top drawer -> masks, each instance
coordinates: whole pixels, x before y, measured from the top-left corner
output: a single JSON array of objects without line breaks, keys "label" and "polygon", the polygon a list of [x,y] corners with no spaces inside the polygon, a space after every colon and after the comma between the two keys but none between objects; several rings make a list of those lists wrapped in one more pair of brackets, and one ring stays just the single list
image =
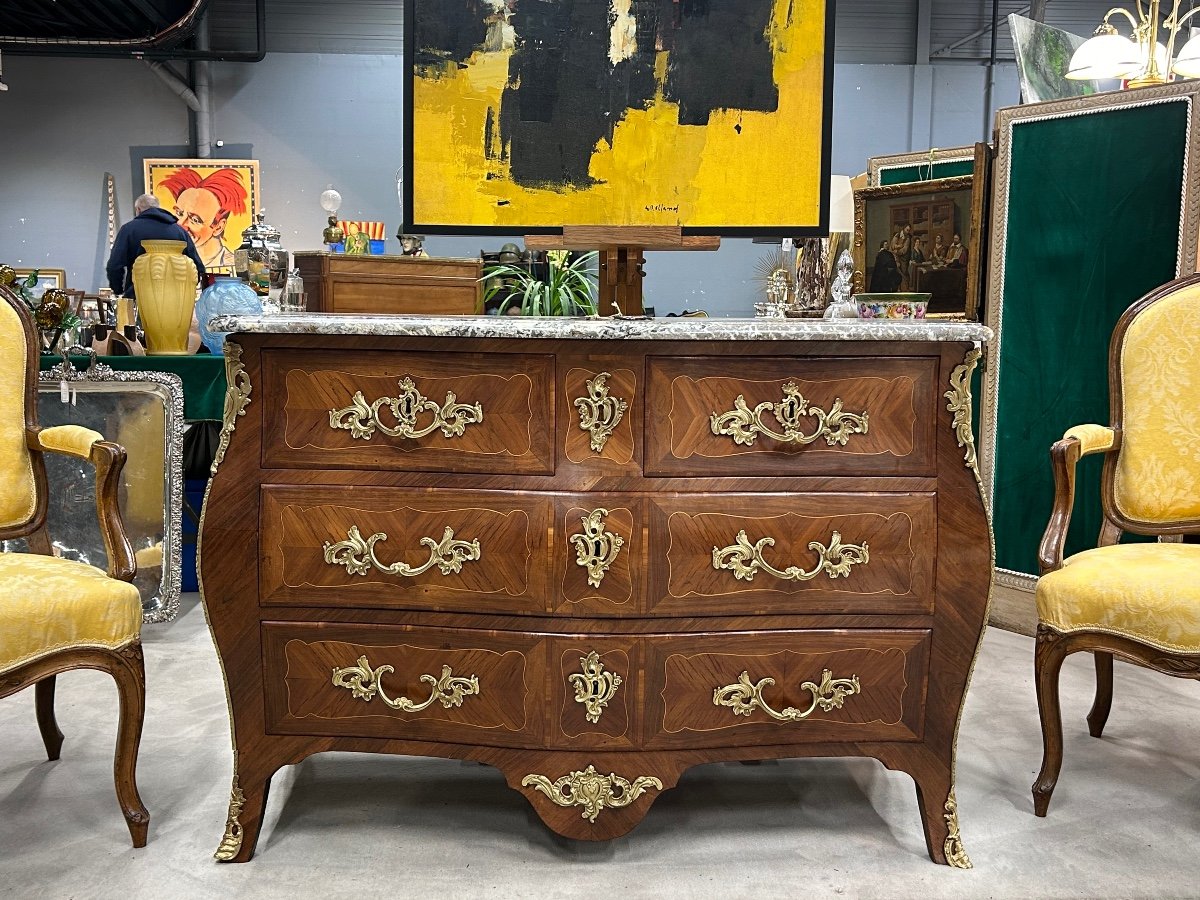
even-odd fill
[{"label": "top drawer", "polygon": [[645,472],[652,476],[677,476],[935,475],[935,414],[934,389],[938,359],[921,357],[823,358],[661,358],[649,358]]},{"label": "top drawer", "polygon": [[264,415],[263,465],[268,468],[367,469],[498,474],[553,474],[553,357],[540,355],[398,352],[318,352],[268,351],[263,358],[265,396],[280,398],[280,406]]}]

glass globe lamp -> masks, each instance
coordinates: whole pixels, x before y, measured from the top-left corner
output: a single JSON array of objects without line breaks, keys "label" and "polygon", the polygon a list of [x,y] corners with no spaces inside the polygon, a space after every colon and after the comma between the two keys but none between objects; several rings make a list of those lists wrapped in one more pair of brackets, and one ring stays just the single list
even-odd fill
[{"label": "glass globe lamp", "polygon": [[325,191],[321,194],[320,203],[323,209],[328,213],[327,226],[323,232],[323,242],[331,249],[344,241],[344,233],[337,223],[337,212],[342,204],[342,196],[330,184]]},{"label": "glass globe lamp", "polygon": [[1200,78],[1200,35],[1190,39],[1181,50],[1174,65],[1174,71],[1176,75],[1185,78]]},{"label": "glass globe lamp", "polygon": [[1083,43],[1072,57],[1065,78],[1072,80],[1100,80],[1128,78],[1138,73],[1142,68],[1141,54],[1137,44],[1132,40],[1118,34],[1109,26],[1102,26],[1096,35]]}]

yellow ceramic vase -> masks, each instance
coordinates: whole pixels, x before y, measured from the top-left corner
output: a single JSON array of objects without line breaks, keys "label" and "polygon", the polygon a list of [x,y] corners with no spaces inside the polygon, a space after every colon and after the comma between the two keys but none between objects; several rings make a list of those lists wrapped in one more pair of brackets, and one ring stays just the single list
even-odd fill
[{"label": "yellow ceramic vase", "polygon": [[147,338],[148,353],[156,355],[188,355],[188,337],[196,298],[197,270],[192,260],[183,254],[187,244],[182,241],[160,240],[141,241],[145,252],[134,261],[133,280],[138,309]]}]

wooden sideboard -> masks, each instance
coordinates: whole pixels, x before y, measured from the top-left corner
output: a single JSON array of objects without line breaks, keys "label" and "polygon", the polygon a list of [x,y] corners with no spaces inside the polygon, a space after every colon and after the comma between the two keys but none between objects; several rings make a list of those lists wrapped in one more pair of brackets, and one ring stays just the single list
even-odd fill
[{"label": "wooden sideboard", "polygon": [[954,787],[955,742],[963,700],[986,619],[992,558],[989,523],[979,488],[971,429],[970,374],[988,330],[973,324],[778,323],[681,320],[661,322],[276,317],[224,320],[229,385],[225,425],[201,527],[202,593],[227,682],[235,746],[235,769],[228,823],[216,857],[241,862],[253,856],[272,773],[317,752],[341,750],[471,759],[497,767],[551,829],[572,839],[605,840],[628,833],[687,768],[707,762],[813,756],[867,756],[913,776],[930,858],[969,867],[959,834]]},{"label": "wooden sideboard", "polygon": [[471,315],[482,311],[482,263],[480,259],[428,258],[388,255],[349,255],[317,250],[294,253],[294,262],[304,282],[309,311],[329,313],[385,315],[390,314]]}]

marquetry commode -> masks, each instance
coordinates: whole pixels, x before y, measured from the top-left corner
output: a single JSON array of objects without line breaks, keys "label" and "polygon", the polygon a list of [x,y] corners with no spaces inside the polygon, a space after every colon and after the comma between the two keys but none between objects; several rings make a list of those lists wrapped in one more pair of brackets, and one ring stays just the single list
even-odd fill
[{"label": "marquetry commode", "polygon": [[571,838],[605,840],[628,833],[688,767],[712,761],[814,756],[868,756],[914,777],[930,855],[936,862],[969,866],[959,835],[953,777],[957,724],[986,617],[992,560],[989,522],[979,489],[971,427],[970,375],[989,330],[975,324],[686,320],[670,321],[307,316],[223,319],[229,380],[224,429],[201,527],[203,597],[226,677],[234,734],[235,778],[220,860],[246,861],[253,855],[271,774],[318,751],[345,750],[472,759],[497,767],[554,831]]}]

